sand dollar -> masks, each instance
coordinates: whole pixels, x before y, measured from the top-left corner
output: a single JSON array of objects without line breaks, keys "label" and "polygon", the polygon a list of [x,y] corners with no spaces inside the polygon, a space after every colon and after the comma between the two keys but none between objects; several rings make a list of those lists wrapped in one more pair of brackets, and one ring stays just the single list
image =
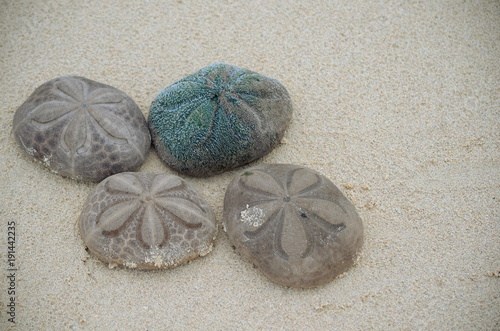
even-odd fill
[{"label": "sand dollar", "polygon": [[193,176],[210,176],[250,162],[266,154],[279,143],[291,119],[292,113],[292,103],[289,95],[283,85],[275,79],[260,74],[243,68],[222,63],[215,63],[204,68],[199,71],[184,78],[163,90],[152,102],[148,121],[154,145],[161,158],[176,171]]},{"label": "sand dollar", "polygon": [[135,268],[148,269],[158,269],[176,266],[210,252],[217,232],[215,217],[211,208],[186,181],[175,175],[125,172],[108,177],[97,185],[86,201],[79,222],[80,233],[84,243],[93,254],[103,261]]},{"label": "sand dollar", "polygon": [[224,224],[230,240],[237,249],[239,253],[256,265],[265,275],[278,284],[295,287],[313,287],[327,283],[352,266],[360,251],[363,240],[363,224],[354,207],[335,185],[327,178],[314,170],[301,166],[286,164],[274,164],[249,168],[236,177],[228,186],[224,202]]},{"label": "sand dollar", "polygon": [[151,143],[151,139],[144,116],[133,100],[123,92],[113,87],[81,77],[69,76],[53,79],[39,86],[17,110],[14,116],[13,129],[15,139],[24,151],[58,174],[82,180],[99,181],[115,173],[136,170],[144,161]]}]

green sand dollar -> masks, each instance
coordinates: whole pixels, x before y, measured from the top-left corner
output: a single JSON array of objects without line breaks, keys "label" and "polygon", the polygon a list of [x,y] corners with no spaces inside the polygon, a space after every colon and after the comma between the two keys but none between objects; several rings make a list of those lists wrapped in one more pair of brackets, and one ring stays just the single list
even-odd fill
[{"label": "green sand dollar", "polygon": [[173,169],[184,174],[201,177],[214,175],[256,160],[269,152],[279,144],[290,122],[292,114],[292,104],[289,94],[281,83],[274,79],[240,67],[222,63],[214,63],[180,80],[162,91],[153,101],[150,109],[148,122],[154,145],[161,159]]},{"label": "green sand dollar", "polygon": [[25,152],[54,172],[66,177],[97,182],[115,173],[136,170],[144,161],[151,144],[151,140],[146,121],[140,109],[132,99],[117,88],[81,77],[67,76],[53,79],[39,86],[16,111],[13,122],[13,131],[16,141]]},{"label": "green sand dollar", "polygon": [[197,193],[189,183],[175,175],[131,172],[125,172],[108,177],[96,186],[85,203],[79,222],[80,233],[84,243],[93,254],[105,262],[141,269],[159,269],[177,266],[199,256],[204,256],[211,251],[217,231],[215,216],[211,208]]},{"label": "green sand dollar", "polygon": [[363,227],[362,222],[353,205],[329,179],[314,170],[301,166],[286,164],[274,164],[249,168],[236,177],[229,185],[225,194],[223,218],[225,228],[231,241],[239,253],[253,263],[271,280],[281,285],[304,288],[318,286],[329,282],[352,266],[359,255],[363,240]]}]

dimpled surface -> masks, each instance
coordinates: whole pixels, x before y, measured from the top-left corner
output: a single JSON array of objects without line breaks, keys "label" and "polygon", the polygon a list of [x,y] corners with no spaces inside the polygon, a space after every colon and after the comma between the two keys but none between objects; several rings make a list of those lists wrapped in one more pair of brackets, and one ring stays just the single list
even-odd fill
[{"label": "dimpled surface", "polygon": [[85,244],[91,252],[103,261],[127,266],[132,268],[157,269],[172,267],[206,254],[210,251],[217,232],[215,217],[213,211],[186,181],[175,175],[127,172],[114,175],[107,178],[98,185],[87,199],[79,221],[80,233]]},{"label": "dimpled surface", "polygon": [[80,180],[99,181],[114,173],[135,170],[143,163],[151,143],[150,136],[144,116],[134,101],[123,92],[113,87],[81,77],[68,76],[53,79],[39,86],[17,110],[14,116],[13,127],[14,136],[20,146],[30,155],[58,174]]},{"label": "dimpled surface", "polygon": [[222,63],[215,63],[204,68],[199,71],[184,78],[165,89],[156,97],[151,106],[148,121],[155,148],[162,159],[176,171],[193,176],[210,176],[250,162],[266,154],[279,143],[291,119],[292,111],[292,102],[285,88],[277,80],[246,69]]},{"label": "dimpled surface", "polygon": [[256,265],[273,281],[282,285],[296,287],[313,287],[327,283],[353,265],[362,245],[363,239],[363,224],[354,207],[331,181],[316,171],[301,166],[282,164],[275,164],[250,168],[235,178],[230,184],[226,192],[224,204],[224,224],[230,239],[240,253]]}]

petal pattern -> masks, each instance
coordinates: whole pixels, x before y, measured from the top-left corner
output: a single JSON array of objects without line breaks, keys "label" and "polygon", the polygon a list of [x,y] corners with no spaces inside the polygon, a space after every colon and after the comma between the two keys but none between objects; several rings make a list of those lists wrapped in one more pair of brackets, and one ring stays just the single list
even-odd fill
[{"label": "petal pattern", "polygon": [[104,189],[106,193],[116,195],[123,199],[128,197],[132,198],[136,198],[140,196],[144,190],[144,185],[137,177],[130,173],[124,173],[120,176],[115,176],[110,180],[104,182]]},{"label": "petal pattern", "polygon": [[111,205],[107,208],[102,211],[96,218],[96,222],[105,235],[110,236],[116,236],[126,229],[129,224],[141,213],[140,203],[137,201],[121,201]]},{"label": "petal pattern", "polygon": [[[238,184],[240,189],[253,197],[251,202],[247,202],[247,208],[256,207],[273,210],[264,222],[260,222],[258,228],[243,232],[247,238],[254,239],[273,232],[273,243],[276,254],[287,261],[290,256],[299,256],[303,258],[311,254],[314,248],[315,232],[334,233],[341,231],[346,227],[342,221],[348,217],[345,209],[336,201],[330,197],[315,193],[321,188],[323,182],[320,176],[313,172],[298,167],[290,170],[283,177],[279,177],[271,171],[261,169],[248,171],[248,175],[240,177]],[[328,222],[332,214],[339,215],[345,215],[345,218],[338,219],[336,224]],[[258,172],[260,176],[252,176],[252,172]]]},{"label": "petal pattern", "polygon": [[61,82],[56,83],[55,93],[57,93],[60,98],[69,102],[76,102],[83,103],[87,94],[88,94],[88,90],[87,85],[78,79],[72,78],[67,79],[71,83],[59,83]]},{"label": "petal pattern", "polygon": [[110,138],[112,138],[115,144],[126,144],[128,141],[128,137],[130,137],[130,132],[126,123],[121,117],[117,116],[112,113],[100,110],[99,107],[92,107],[85,111],[86,114],[90,114],[95,121]]},{"label": "petal pattern", "polygon": [[174,175],[164,175],[160,176],[156,176],[152,182],[150,190],[151,194],[159,197],[164,194],[168,194],[171,190],[181,190],[185,188],[184,184],[180,178]]},{"label": "petal pattern", "polygon": [[144,214],[142,217],[143,221],[138,223],[137,236],[138,241],[143,247],[147,248],[156,247],[160,247],[164,246],[167,241],[169,237],[168,229],[162,221],[160,213],[156,210],[154,206],[146,206]]},{"label": "petal pattern", "polygon": [[66,152],[76,151],[78,154],[85,153],[87,149],[80,149],[84,146],[90,146],[90,136],[88,132],[88,126],[87,122],[88,120],[84,113],[80,112],[76,112],[69,122],[66,126],[62,133],[61,141],[61,145]]},{"label": "petal pattern", "polygon": [[129,172],[112,175],[98,184],[88,201],[80,219],[80,232],[88,248],[98,256],[109,262],[123,264],[132,267],[148,269],[156,269],[174,266],[208,253],[211,249],[217,228],[214,214],[205,201],[201,199],[189,184],[176,175]]},{"label": "petal pattern", "polygon": [[117,236],[123,231],[135,220],[137,224],[137,239],[145,247],[164,245],[170,235],[164,220],[165,217],[171,221],[189,229],[196,229],[201,227],[203,222],[208,220],[207,211],[199,205],[199,201],[197,201],[186,192],[187,187],[179,177],[171,175],[156,176],[160,180],[153,180],[146,185],[140,178],[131,173],[125,173],[120,176],[113,176],[104,183],[105,191],[114,196],[115,202],[102,211],[97,220],[101,225],[104,234],[108,236]]},{"label": "petal pattern", "polygon": [[202,226],[201,220],[206,219],[206,217],[200,208],[194,202],[189,199],[181,199],[176,197],[172,197],[168,198],[163,197],[156,200],[156,206],[167,214],[173,220],[178,223],[187,228],[198,228]]},{"label": "petal pattern", "polygon": [[109,88],[102,88],[98,89],[95,89],[89,93],[89,94],[86,98],[90,105],[96,105],[103,104],[103,105],[120,103],[124,101],[124,96],[119,93],[117,93],[115,89]]},{"label": "petal pattern", "polygon": [[28,154],[59,175],[80,180],[98,182],[111,175],[119,172],[136,170],[144,161],[150,147],[151,137],[143,114],[135,102],[123,92],[111,86],[82,77],[72,76],[56,77],[39,86],[17,110],[14,115],[13,132],[17,142]]},{"label": "petal pattern", "polygon": [[290,164],[269,164],[248,168],[233,179],[227,188],[224,200],[224,227],[234,248],[273,281],[281,285],[306,288],[320,285],[330,281],[351,267],[357,259],[363,241],[363,225],[354,207],[338,188],[328,178],[316,171],[301,166]]},{"label": "petal pattern", "polygon": [[47,125],[51,126],[55,124],[60,120],[78,108],[78,103],[70,103],[63,101],[50,101],[48,102],[42,103],[33,109],[31,112],[34,115],[31,117],[32,123],[38,129],[42,129],[42,125]]}]

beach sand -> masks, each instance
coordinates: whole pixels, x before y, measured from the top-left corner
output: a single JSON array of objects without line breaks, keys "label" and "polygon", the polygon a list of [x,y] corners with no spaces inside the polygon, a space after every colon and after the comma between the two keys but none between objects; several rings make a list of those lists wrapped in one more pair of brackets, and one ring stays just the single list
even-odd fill
[{"label": "beach sand", "polygon": [[[393,1],[206,1],[23,1],[0,0],[0,242],[0,329],[35,330],[463,330],[500,330],[500,1]],[[227,62],[276,78],[287,88],[294,102],[294,118],[281,145],[253,165],[269,163],[292,163],[313,168],[331,179],[353,203],[364,222],[365,240],[361,258],[356,266],[332,282],[314,289],[287,288],[274,284],[235,251],[222,229],[210,254],[177,268],[159,271],[142,271],[109,267],[86,251],[76,227],[85,199],[96,184],[80,182],[55,175],[25,154],[12,138],[13,113],[39,85],[58,76],[77,75],[117,87],[134,99],[146,117],[153,98],[165,87],[213,62]],[[207,199],[221,224],[225,187],[243,167],[208,179],[184,177]],[[172,173],[152,149],[139,171]],[[9,223],[15,230],[15,245],[8,244]]]}]

